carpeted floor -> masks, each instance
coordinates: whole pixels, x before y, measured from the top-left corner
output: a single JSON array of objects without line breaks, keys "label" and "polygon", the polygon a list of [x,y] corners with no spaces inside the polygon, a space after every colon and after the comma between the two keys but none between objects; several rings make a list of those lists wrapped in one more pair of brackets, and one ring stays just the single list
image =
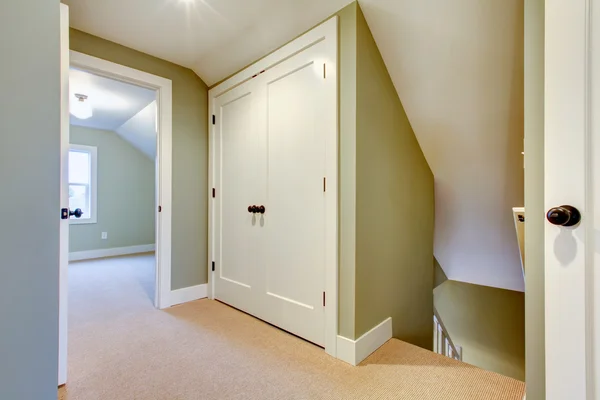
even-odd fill
[{"label": "carpeted floor", "polygon": [[329,356],[321,349],[225,305],[205,299],[174,307],[166,311],[158,311],[152,307],[153,285],[153,257],[145,255],[75,263],[70,266],[69,378],[67,386],[59,390],[60,400],[185,400],[340,399],[490,400],[499,399],[522,400],[525,383],[440,356],[394,339],[387,343],[356,368]]}]

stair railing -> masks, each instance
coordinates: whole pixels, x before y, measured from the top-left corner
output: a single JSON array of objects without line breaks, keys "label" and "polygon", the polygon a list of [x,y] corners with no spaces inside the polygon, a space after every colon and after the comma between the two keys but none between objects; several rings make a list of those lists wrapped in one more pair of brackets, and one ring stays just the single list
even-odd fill
[{"label": "stair railing", "polygon": [[457,360],[462,362],[462,347],[454,344],[448,333],[448,331],[444,325],[436,309],[434,307],[434,314],[433,318],[434,324],[434,352]]}]

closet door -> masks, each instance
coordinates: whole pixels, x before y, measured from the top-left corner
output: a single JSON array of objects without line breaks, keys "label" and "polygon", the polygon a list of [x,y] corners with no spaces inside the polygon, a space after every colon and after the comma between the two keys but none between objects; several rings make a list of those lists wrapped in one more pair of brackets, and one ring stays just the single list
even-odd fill
[{"label": "closet door", "polygon": [[325,271],[325,206],[326,146],[323,110],[332,110],[321,105],[330,98],[323,95],[325,84],[325,72],[322,60],[322,43],[316,45],[292,57],[258,76],[256,80],[261,89],[259,96],[260,109],[266,110],[260,115],[258,125],[266,134],[266,183],[264,224],[261,228],[266,240],[265,252],[258,269],[262,276],[262,317],[273,324],[319,345],[324,345],[324,293]]},{"label": "closet door", "polygon": [[217,193],[215,207],[216,228],[215,233],[215,254],[214,295],[216,299],[253,314],[261,308],[259,303],[262,280],[258,272],[259,262],[263,257],[264,241],[263,234],[259,229],[261,221],[260,214],[250,212],[247,207],[257,205],[264,198],[265,186],[265,171],[259,167],[260,160],[266,160],[264,141],[265,133],[258,129],[257,119],[259,114],[255,82],[249,81],[216,98],[214,110],[216,122],[214,159],[217,166],[215,178]]}]

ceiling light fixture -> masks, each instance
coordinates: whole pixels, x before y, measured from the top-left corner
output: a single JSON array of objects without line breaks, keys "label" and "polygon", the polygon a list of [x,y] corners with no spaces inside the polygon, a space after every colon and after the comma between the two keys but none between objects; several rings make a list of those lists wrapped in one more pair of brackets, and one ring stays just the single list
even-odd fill
[{"label": "ceiling light fixture", "polygon": [[89,96],[77,93],[74,95],[78,100],[70,103],[70,113],[77,118],[83,120],[92,117],[93,113],[92,107],[89,102],[85,102]]}]

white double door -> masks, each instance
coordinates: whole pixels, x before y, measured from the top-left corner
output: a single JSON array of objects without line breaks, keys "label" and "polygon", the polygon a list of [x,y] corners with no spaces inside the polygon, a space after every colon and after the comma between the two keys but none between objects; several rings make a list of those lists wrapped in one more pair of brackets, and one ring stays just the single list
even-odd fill
[{"label": "white double door", "polygon": [[[324,346],[325,262],[326,169],[326,142],[321,123],[327,116],[322,114],[331,107],[322,107],[328,96],[322,96],[325,85],[325,68],[319,57],[321,44],[317,44],[258,75],[215,99],[215,180],[217,188],[215,207],[215,253],[214,294],[215,298],[319,345]],[[251,206],[264,207],[264,213],[248,211]]]}]

